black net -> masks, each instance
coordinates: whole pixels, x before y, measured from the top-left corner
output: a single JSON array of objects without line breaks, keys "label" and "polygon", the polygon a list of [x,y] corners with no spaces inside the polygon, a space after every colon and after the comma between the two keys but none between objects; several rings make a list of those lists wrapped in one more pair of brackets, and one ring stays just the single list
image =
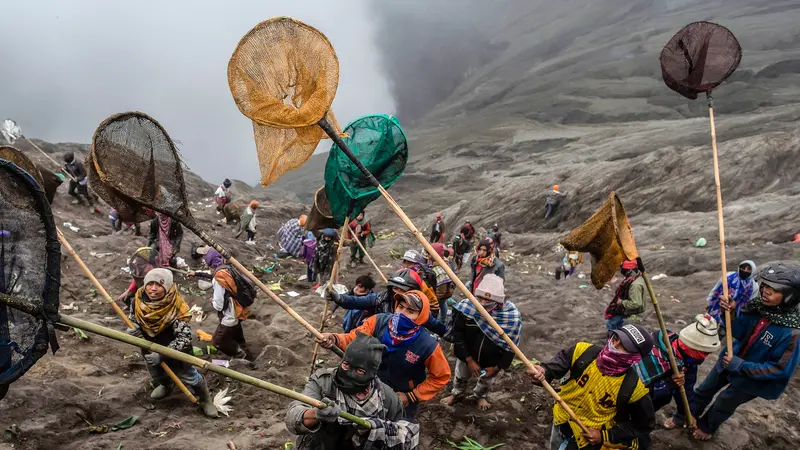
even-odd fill
[{"label": "black net", "polygon": [[4,159],[13,163],[32,176],[40,186],[44,186],[42,175],[34,163],[22,152],[14,147],[8,146],[0,146],[0,159]]},{"label": "black net", "polygon": [[0,303],[0,392],[4,392],[7,385],[22,376],[47,350],[49,345],[56,352],[57,344],[49,322],[57,322],[59,302],[60,248],[51,211],[43,190],[32,176],[11,162],[0,158],[0,296],[37,315],[29,314]]},{"label": "black net", "polygon": [[194,223],[188,208],[181,160],[176,147],[161,125],[147,115],[137,112],[128,112],[113,116],[105,120],[96,130],[93,140],[92,156],[97,174],[104,185],[142,206],[167,214],[188,226],[187,222]]},{"label": "black net", "polygon": [[85,165],[90,184],[94,192],[110,206],[118,211],[120,217],[123,222],[131,222],[140,223],[151,219],[155,216],[150,209],[143,206],[137,202],[130,199],[109,186],[102,182],[96,169],[92,155],[90,152],[85,161]]},{"label": "black net", "polygon": [[709,92],[731,75],[739,65],[742,56],[740,44],[730,30],[717,24],[702,21],[689,24],[673,36],[663,49],[660,58],[662,73],[665,84],[672,89],[687,98],[695,100],[701,92]]},{"label": "black net", "polygon": [[310,231],[315,231],[327,228],[336,228],[336,223],[332,215],[331,206],[327,198],[327,196],[324,186],[316,191],[313,204],[307,217],[305,228]]}]

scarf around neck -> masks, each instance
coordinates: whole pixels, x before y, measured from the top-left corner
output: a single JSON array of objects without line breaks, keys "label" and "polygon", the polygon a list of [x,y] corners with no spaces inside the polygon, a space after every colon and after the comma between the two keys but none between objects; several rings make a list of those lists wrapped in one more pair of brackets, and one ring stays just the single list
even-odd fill
[{"label": "scarf around neck", "polygon": [[405,348],[411,345],[417,338],[421,330],[420,326],[403,314],[399,313],[392,313],[388,322],[388,326],[386,331],[380,339],[383,344],[387,346],[387,351],[391,352]]},{"label": "scarf around neck", "polygon": [[800,308],[796,307],[789,309],[778,307],[771,307],[763,304],[760,296],[746,303],[743,308],[743,312],[755,313],[767,319],[770,323],[791,328],[796,328],[800,329]]},{"label": "scarf around neck", "polygon": [[135,295],[134,306],[134,313],[136,321],[148,336],[155,337],[176,320],[181,320],[187,322],[191,319],[191,314],[188,306],[183,298],[179,293],[175,285],[167,293],[163,299],[157,301],[153,301],[148,298],[143,287],[138,290]]},{"label": "scarf around neck", "polygon": [[632,353],[624,353],[612,348],[612,344],[610,339],[608,343],[600,352],[596,360],[599,371],[604,375],[609,376],[619,376],[625,373],[635,364],[641,360],[641,355]]},{"label": "scarf around neck", "polygon": [[[522,326],[520,313],[517,307],[512,302],[507,300],[490,311],[490,316],[498,323],[505,333],[515,345],[519,345]],[[454,308],[456,310],[475,321],[482,333],[496,345],[508,351],[512,351],[510,347],[500,335],[477,310],[469,300],[465,299],[458,303]]]}]

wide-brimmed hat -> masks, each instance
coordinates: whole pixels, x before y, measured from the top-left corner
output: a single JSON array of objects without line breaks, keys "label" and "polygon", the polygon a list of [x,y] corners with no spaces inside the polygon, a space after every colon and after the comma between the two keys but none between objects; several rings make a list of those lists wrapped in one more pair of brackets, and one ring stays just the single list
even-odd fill
[{"label": "wide-brimmed hat", "polygon": [[709,315],[699,314],[695,318],[694,323],[690,324],[680,331],[679,336],[683,343],[690,348],[696,350],[711,353],[718,351],[721,345],[718,334],[718,325],[715,319]]}]

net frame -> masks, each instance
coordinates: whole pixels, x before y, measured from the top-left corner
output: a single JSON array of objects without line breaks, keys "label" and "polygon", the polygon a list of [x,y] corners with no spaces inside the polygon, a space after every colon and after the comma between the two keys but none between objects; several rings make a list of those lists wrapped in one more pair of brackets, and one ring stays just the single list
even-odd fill
[{"label": "net frame", "polygon": [[0,159],[4,159],[17,165],[18,167],[32,176],[40,186],[44,187],[43,177],[40,171],[30,158],[21,151],[15,147],[10,145],[0,145]]},{"label": "net frame", "polygon": [[663,48],[659,58],[664,82],[670,89],[689,99],[695,100],[700,93],[709,93],[732,74],[740,64],[742,56],[741,46],[733,33],[727,27],[707,21],[698,21],[685,26],[672,37]]},{"label": "net frame", "polygon": [[336,228],[336,223],[332,214],[330,204],[328,201],[324,185],[315,192],[313,203],[307,216],[306,226],[305,228],[309,231],[316,231],[327,228]]},{"label": "net frame", "polygon": [[[29,314],[14,310],[14,314],[26,314],[31,318],[30,323],[38,323],[38,328],[32,335],[34,344],[23,352],[23,356],[0,373],[0,392],[4,395],[7,385],[24,375],[50,348],[54,353],[59,349],[53,326],[59,318],[60,263],[60,246],[52,212],[44,190],[34,177],[11,161],[0,159],[0,176],[9,177],[25,190],[24,194],[32,201],[44,232],[43,238],[45,259],[43,272],[44,276],[41,295],[34,298],[18,293],[0,293],[2,295],[10,297],[14,304],[24,305],[22,309],[36,314]],[[11,309],[5,304],[0,304],[0,321],[8,322]],[[10,196],[7,192],[4,196]]]}]

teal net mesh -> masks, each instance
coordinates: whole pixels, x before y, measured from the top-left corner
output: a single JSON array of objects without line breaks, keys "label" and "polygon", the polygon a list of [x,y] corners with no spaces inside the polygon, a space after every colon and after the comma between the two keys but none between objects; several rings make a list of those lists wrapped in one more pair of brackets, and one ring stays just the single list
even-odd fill
[{"label": "teal net mesh", "polygon": [[[408,157],[408,147],[406,137],[396,118],[385,115],[367,115],[352,122],[343,130],[346,134],[343,140],[350,150],[375,177],[385,189],[389,187],[403,174]],[[363,211],[367,205],[380,196],[380,192],[335,143],[331,148],[325,170],[325,189],[332,213],[338,227],[342,225],[352,203],[351,218]]]}]

